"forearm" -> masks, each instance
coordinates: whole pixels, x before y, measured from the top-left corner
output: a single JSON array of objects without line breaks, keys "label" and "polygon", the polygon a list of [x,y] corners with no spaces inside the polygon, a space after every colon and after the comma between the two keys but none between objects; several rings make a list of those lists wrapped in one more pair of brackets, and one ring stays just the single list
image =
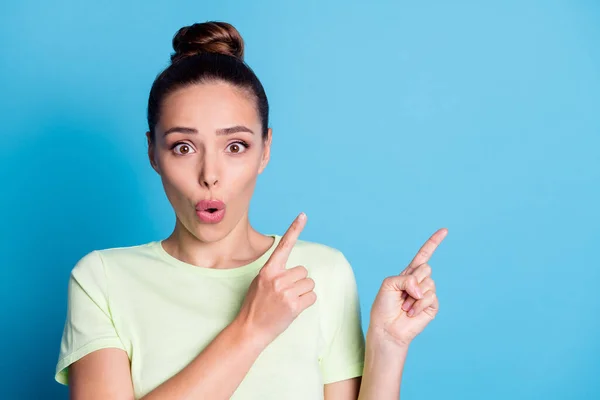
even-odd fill
[{"label": "forearm", "polygon": [[402,374],[408,350],[408,346],[400,346],[387,342],[369,328],[366,337],[365,362],[360,390],[358,400],[398,400],[400,395],[400,389]]},{"label": "forearm", "polygon": [[266,345],[253,336],[243,325],[236,320],[217,335],[213,341],[187,366],[177,374],[165,382],[150,393],[143,397],[143,400],[177,400],[203,398],[208,398],[217,400],[230,398]]}]

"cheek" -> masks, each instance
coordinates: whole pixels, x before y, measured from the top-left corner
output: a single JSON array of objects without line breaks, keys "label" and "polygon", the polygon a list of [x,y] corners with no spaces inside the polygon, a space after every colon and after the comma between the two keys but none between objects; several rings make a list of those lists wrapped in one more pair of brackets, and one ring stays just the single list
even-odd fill
[{"label": "cheek", "polygon": [[178,166],[176,162],[164,167],[163,179],[171,186],[177,188],[182,188],[192,183],[194,179],[195,174],[193,168],[189,165],[182,165]]},{"label": "cheek", "polygon": [[222,184],[219,191],[226,198],[226,202],[233,203],[244,204],[248,203],[253,193],[257,181],[259,162],[253,159],[251,160],[244,160],[245,162],[234,165],[234,164],[227,165],[222,174]]},{"label": "cheek", "polygon": [[162,179],[165,192],[172,203],[179,203],[185,199],[193,197],[197,187],[197,175],[192,167],[183,165],[179,165],[176,163],[165,163],[162,170]]},{"label": "cheek", "polygon": [[232,192],[245,192],[252,189],[255,185],[258,176],[256,171],[258,167],[253,164],[255,163],[247,163],[243,166],[238,166],[230,168],[223,174],[223,177],[221,189],[232,194],[235,194]]}]

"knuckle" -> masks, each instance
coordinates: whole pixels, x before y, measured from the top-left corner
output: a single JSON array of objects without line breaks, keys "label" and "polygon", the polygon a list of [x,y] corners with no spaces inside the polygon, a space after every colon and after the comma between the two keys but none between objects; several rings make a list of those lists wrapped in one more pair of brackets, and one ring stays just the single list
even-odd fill
[{"label": "knuckle", "polygon": [[308,276],[308,272],[307,268],[301,265],[297,267],[301,273],[302,278],[304,278]]},{"label": "knuckle", "polygon": [[295,313],[297,306],[296,302],[292,301],[287,301],[286,300],[285,305],[290,312]]},{"label": "knuckle", "polygon": [[303,305],[301,301],[298,299],[296,299],[296,300],[290,303],[289,307],[291,312],[296,315],[300,313],[303,309]]},{"label": "knuckle", "polygon": [[432,269],[430,265],[426,263],[423,268],[425,272],[428,276],[431,275],[432,271]]},{"label": "knuckle", "polygon": [[285,302],[291,305],[293,305],[295,302],[295,297],[291,289],[289,288],[288,288],[280,291],[281,295]]},{"label": "knuckle", "polygon": [[274,291],[279,293],[280,292],[285,292],[284,287],[284,283],[282,278],[280,277],[276,277],[273,281],[272,283]]},{"label": "knuckle", "polygon": [[282,238],[280,244],[283,249],[289,249],[291,245],[291,241],[287,237],[283,237],[285,238]]},{"label": "knuckle", "polygon": [[421,285],[426,289],[429,289],[434,287],[434,283],[432,279],[428,277],[426,277],[423,281]]}]

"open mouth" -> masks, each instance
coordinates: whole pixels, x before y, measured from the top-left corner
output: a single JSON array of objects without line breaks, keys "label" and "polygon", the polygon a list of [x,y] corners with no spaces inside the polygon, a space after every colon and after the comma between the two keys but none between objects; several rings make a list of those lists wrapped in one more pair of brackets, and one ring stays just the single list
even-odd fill
[{"label": "open mouth", "polygon": [[202,215],[208,218],[207,220],[214,221],[220,220],[225,212],[225,203],[219,200],[201,200],[196,203],[195,207],[198,214],[202,219]]},{"label": "open mouth", "polygon": [[214,224],[220,222],[224,217],[225,211],[225,207],[224,203],[216,201],[212,202],[214,204],[205,204],[210,202],[206,200],[203,205],[201,201],[197,206],[196,213],[200,221],[207,223]]}]

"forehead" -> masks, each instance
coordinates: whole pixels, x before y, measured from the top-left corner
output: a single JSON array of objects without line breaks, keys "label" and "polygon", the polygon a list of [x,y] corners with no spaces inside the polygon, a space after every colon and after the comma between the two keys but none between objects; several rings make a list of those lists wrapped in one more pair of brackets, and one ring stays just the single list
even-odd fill
[{"label": "forehead", "polygon": [[223,81],[215,81],[185,86],[171,93],[162,102],[159,129],[167,129],[174,125],[194,127],[200,130],[213,130],[236,125],[246,125],[255,128],[261,125],[256,108],[255,101],[248,92]]}]

